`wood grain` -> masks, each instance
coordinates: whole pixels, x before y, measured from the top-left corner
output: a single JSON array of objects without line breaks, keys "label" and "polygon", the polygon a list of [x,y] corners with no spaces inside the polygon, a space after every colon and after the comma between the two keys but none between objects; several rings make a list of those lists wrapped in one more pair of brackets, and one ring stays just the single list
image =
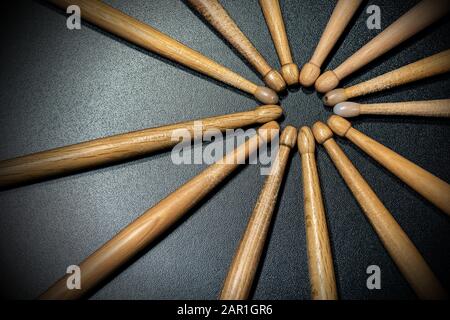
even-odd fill
[{"label": "wood grain", "polygon": [[324,104],[331,106],[349,99],[389,89],[405,84],[448,72],[450,71],[450,49],[441,52],[394,70],[358,84],[345,88],[336,89],[329,92],[324,96],[323,100]]},{"label": "wood grain", "polygon": [[321,122],[316,122],[313,127],[313,132],[317,142],[324,146],[331,159],[362,209],[381,241],[400,271],[411,286],[419,298],[424,299],[447,299],[448,295],[433,273],[426,262],[410,239],[383,204],[371,188],[338,145],[333,138],[333,134],[330,128]]},{"label": "wood grain", "polygon": [[300,83],[304,86],[308,87],[314,84],[315,81],[320,74],[320,68],[340,37],[341,37],[347,26],[361,4],[363,0],[338,0],[336,5],[328,22],[317,46],[309,62],[304,65],[300,73]]},{"label": "wood grain", "polygon": [[253,153],[266,141],[270,141],[280,131],[277,122],[269,122],[261,127],[257,134],[228,154],[222,159],[207,168],[198,175],[180,187],[147,211],[87,258],[79,265],[81,272],[81,289],[75,289],[69,290],[66,285],[69,275],[64,276],[38,298],[55,300],[64,299],[77,299],[89,292],[121,266],[147,246],[177,221],[204,198],[221,182]]},{"label": "wood grain", "polygon": [[[250,94],[257,96],[257,90],[261,91],[266,89],[271,90],[265,100],[259,100],[267,104],[273,104],[278,102],[278,97],[271,89],[259,87],[257,85],[200,53],[186,46],[154,28],[137,20],[106,4],[101,1],[93,0],[48,0],[64,9],[71,5],[76,5],[80,7],[82,18],[99,27],[128,41],[199,72]],[[261,94],[256,98],[261,99]]]},{"label": "wood grain", "polygon": [[337,104],[334,108],[334,113],[344,117],[353,117],[361,115],[376,115],[399,116],[410,116],[433,117],[439,117],[450,118],[450,99],[440,99],[438,100],[408,101],[406,102],[382,103],[368,104],[360,104],[352,102],[344,102]]},{"label": "wood grain", "polygon": [[298,67],[293,61],[288,39],[282,14],[279,2],[278,0],[258,0],[261,7],[273,41],[282,67],[281,72],[285,80],[288,85],[294,85],[298,83],[299,72]]},{"label": "wood grain", "polygon": [[311,291],[311,298],[315,300],[334,300],[338,299],[334,269],[325,213],[321,191],[315,156],[315,143],[313,133],[309,127],[301,127],[297,141],[302,164],[303,186],[304,211],[307,241],[308,263]]},{"label": "wood grain", "polygon": [[444,181],[410,161],[388,148],[360,132],[352,127],[350,122],[343,118],[338,116],[331,116],[328,121],[328,125],[337,135],[345,137],[354,143],[366,153],[391,172],[399,178],[410,187],[443,211],[450,216],[450,185]]},{"label": "wood grain", "polygon": [[417,4],[357,51],[336,68],[321,75],[316,82],[316,89],[320,92],[327,92],[335,88],[341,80],[353,73],[390,50],[419,32],[444,16],[450,11],[450,0],[423,0]]},{"label": "wood grain", "polygon": [[171,147],[179,143],[182,137],[176,132],[189,133],[193,139],[197,133],[212,130],[219,130],[223,132],[227,129],[240,128],[255,124],[265,123],[279,118],[283,110],[277,105],[259,106],[255,110],[184,122],[176,124],[153,128],[107,137],[24,156],[8,160],[0,161],[0,187],[5,188],[60,175],[66,174],[133,158]]},{"label": "wood grain", "polygon": [[268,86],[276,91],[283,91],[286,87],[286,83],[280,74],[270,66],[264,58],[240,29],[220,3],[216,0],[187,0],[190,5],[203,16],[205,20],[209,22],[239,53],[259,72]]},{"label": "wood grain", "polygon": [[220,295],[220,299],[225,300],[243,300],[248,298],[260,260],[275,206],[289,156],[291,150],[295,144],[297,133],[295,128],[288,126],[283,131],[280,138],[280,144],[276,158],[271,168],[269,175],[266,179],[241,241],[234,257]]}]

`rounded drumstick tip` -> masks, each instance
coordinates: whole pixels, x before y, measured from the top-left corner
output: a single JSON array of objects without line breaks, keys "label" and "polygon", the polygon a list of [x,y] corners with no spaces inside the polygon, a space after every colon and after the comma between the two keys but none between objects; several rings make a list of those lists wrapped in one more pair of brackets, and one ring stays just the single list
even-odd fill
[{"label": "rounded drumstick tip", "polygon": [[279,72],[275,70],[271,70],[270,72],[265,75],[263,79],[266,84],[272,89],[278,92],[282,91],[286,89],[286,83],[282,76]]},{"label": "rounded drumstick tip", "polygon": [[319,76],[321,71],[319,67],[311,62],[307,62],[302,68],[301,73],[300,71],[299,81],[301,85],[305,87],[309,87],[313,85]]},{"label": "rounded drumstick tip", "polygon": [[276,105],[264,105],[257,107],[255,110],[257,118],[257,123],[266,123],[273,120],[277,119],[283,114],[283,110],[280,106]]},{"label": "rounded drumstick tip", "polygon": [[323,93],[330,91],[337,87],[339,83],[339,79],[333,71],[329,70],[324,73],[320,76],[318,78],[315,83],[315,87],[318,92]]},{"label": "rounded drumstick tip", "polygon": [[339,88],[328,92],[328,93],[324,95],[323,100],[322,98],[323,102],[326,106],[333,106],[339,103],[343,102],[347,100],[347,97],[343,88]]},{"label": "rounded drumstick tip", "polygon": [[299,78],[299,69],[297,65],[293,63],[288,63],[290,64],[283,65],[281,69],[281,74],[286,82],[288,86],[292,86],[298,84]]},{"label": "rounded drumstick tip", "polygon": [[315,143],[314,136],[310,128],[306,126],[303,126],[299,131],[297,142],[300,154],[304,154],[313,153],[315,152]]},{"label": "rounded drumstick tip", "polygon": [[327,124],[332,131],[339,136],[345,136],[348,131],[351,127],[351,123],[347,120],[341,117],[336,115],[333,115],[328,119]]},{"label": "rounded drumstick tip", "polygon": [[333,137],[333,133],[329,127],[325,124],[323,122],[317,121],[313,126],[312,131],[314,136],[316,140],[319,144],[322,144],[329,139]]},{"label": "rounded drumstick tip", "polygon": [[258,129],[258,133],[259,137],[265,141],[270,141],[274,139],[279,133],[280,128],[279,124],[275,121],[271,121],[263,125]]},{"label": "rounded drumstick tip", "polygon": [[274,104],[278,103],[279,99],[277,93],[273,90],[269,88],[260,86],[258,86],[254,94],[255,98],[261,102],[265,104]]},{"label": "rounded drumstick tip", "polygon": [[280,138],[280,145],[284,145],[290,147],[288,148],[293,148],[295,145],[297,137],[297,129],[291,126],[287,126],[282,132]]},{"label": "rounded drumstick tip", "polygon": [[347,118],[350,117],[354,117],[360,115],[360,106],[358,103],[350,102],[340,102],[334,106],[333,111],[336,115]]}]

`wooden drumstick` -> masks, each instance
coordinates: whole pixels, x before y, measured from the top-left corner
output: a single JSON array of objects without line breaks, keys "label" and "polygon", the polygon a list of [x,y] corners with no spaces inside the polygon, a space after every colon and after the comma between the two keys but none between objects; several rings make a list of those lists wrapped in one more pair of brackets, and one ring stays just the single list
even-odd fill
[{"label": "wooden drumstick", "polygon": [[92,289],[130,259],[147,246],[202,200],[206,196],[222,181],[241,164],[264,143],[272,139],[280,131],[277,122],[269,122],[261,127],[257,134],[228,154],[222,159],[207,168],[195,177],[187,182],[147,211],[87,258],[79,265],[81,272],[81,289],[75,289],[69,290],[66,285],[69,275],[64,276],[39,297],[42,299],[76,299],[81,297]]},{"label": "wooden drumstick", "polygon": [[333,109],[333,112],[338,115],[344,117],[355,117],[361,115],[379,115],[412,116],[435,117],[450,117],[450,99],[441,99],[439,100],[414,101],[390,103],[362,104],[347,101],[336,104]]},{"label": "wooden drumstick", "polygon": [[302,127],[299,133],[297,143],[302,162],[304,207],[307,242],[308,261],[311,291],[311,298],[317,300],[334,300],[338,299],[332,256],[326,221],[325,213],[321,191],[315,156],[315,142],[314,137],[309,127]]},{"label": "wooden drumstick", "polygon": [[328,106],[333,106],[339,103],[355,97],[362,96],[368,94],[385,90],[408,83],[448,72],[450,71],[450,49],[420,60],[361,83],[345,88],[341,88],[330,91],[323,97],[323,103]]},{"label": "wooden drumstick", "polygon": [[196,10],[222,35],[263,77],[264,82],[271,88],[278,92],[283,90],[286,88],[286,84],[282,76],[274,69],[270,66],[250,41],[239,28],[220,3],[216,0],[188,0],[192,7]]},{"label": "wooden drumstick", "polygon": [[257,85],[200,53],[186,46],[154,28],[141,22],[98,0],[48,0],[64,9],[71,5],[76,5],[80,7],[82,17],[91,23],[112,33],[128,41],[158,54],[208,76],[253,95],[260,101],[265,104],[274,104],[278,102],[278,96],[272,89]]},{"label": "wooden drumstick", "polygon": [[370,223],[380,238],[384,246],[399,269],[420,299],[444,299],[448,298],[447,294],[415,246],[403,230],[383,204],[371,188],[338,145],[333,138],[333,134],[329,127],[321,122],[316,122],[313,127],[313,133],[318,143],[323,145],[344,180],[358,202]]},{"label": "wooden drumstick", "polygon": [[301,69],[299,80],[301,85],[307,87],[312,86],[319,76],[321,71],[320,69],[323,63],[342,34],[353,16],[362,2],[362,0],[339,0],[336,5],[312,57]]},{"label": "wooden drumstick", "polygon": [[220,300],[244,300],[248,298],[266,239],[281,183],[283,179],[284,173],[291,149],[294,147],[297,134],[295,127],[287,126],[281,134],[277,157],[272,165],[271,171],[266,179],[255,206],[242,239],[236,252],[231,265],[222,290],[220,296]]},{"label": "wooden drumstick", "polygon": [[450,9],[450,0],[423,0],[407,12],[374,38],[356,52],[335,69],[326,72],[319,77],[315,83],[315,87],[318,92],[324,93],[336,88],[341,80],[374,60],[433,23],[447,14]]},{"label": "wooden drumstick", "polygon": [[280,5],[278,0],[258,0],[261,7],[278,55],[282,67],[281,69],[281,73],[286,82],[289,86],[298,84],[299,72],[298,66],[293,61],[282,15]]},{"label": "wooden drumstick", "polygon": [[379,163],[399,178],[405,183],[447,214],[450,215],[450,185],[432,174],[381,144],[360,132],[352,127],[350,122],[341,117],[333,115],[329,118],[328,123],[329,127],[339,136],[346,137]]},{"label": "wooden drumstick", "polygon": [[136,157],[176,145],[182,139],[177,132],[189,133],[192,138],[208,130],[223,130],[243,127],[258,123],[262,124],[277,119],[282,113],[282,109],[275,105],[259,106],[254,110],[185,122],[176,124],[153,128],[107,137],[24,156],[8,160],[0,161],[0,189],[58,175],[65,174]]}]

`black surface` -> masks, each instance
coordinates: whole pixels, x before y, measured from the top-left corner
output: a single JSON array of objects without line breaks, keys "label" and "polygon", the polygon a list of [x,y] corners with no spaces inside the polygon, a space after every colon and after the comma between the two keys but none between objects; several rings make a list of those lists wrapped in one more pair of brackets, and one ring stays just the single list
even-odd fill
[{"label": "black surface", "polygon": [[[64,13],[42,2],[16,1],[14,9],[2,3],[0,97],[1,159],[8,158],[104,136],[181,121],[246,110],[258,105],[250,97],[138,48],[83,22],[82,30],[68,31]],[[78,263],[147,209],[202,170],[202,165],[173,165],[169,151],[143,159],[1,192],[0,197],[0,282],[3,295],[10,298],[34,298],[61,276],[68,265]],[[218,295],[231,260],[264,180],[256,164],[244,168],[168,234],[93,295],[93,299],[215,299]],[[317,156],[331,239],[340,297],[344,299],[394,299],[415,298],[414,294],[394,265],[323,149],[318,147]],[[308,299],[309,290],[299,155],[294,152],[253,296],[257,299]],[[416,245],[439,279],[450,288],[450,219],[345,140],[339,139],[339,143]],[[449,120],[391,117],[364,117],[353,121],[355,127],[445,180],[450,182]],[[262,83],[255,72],[182,2],[174,0],[107,1],[115,7],[155,27],[257,83]],[[295,61],[300,65],[309,60],[333,8],[333,1],[285,1],[281,3]],[[449,22],[447,17],[344,81],[343,85],[357,83],[445,49],[449,48]],[[222,0],[223,5],[272,66],[280,66],[257,0],[245,1]],[[310,125],[331,115],[331,110],[322,105],[318,94],[310,90],[299,89],[289,93],[281,102],[286,114],[282,125]],[[375,102],[449,98],[450,76],[444,75],[362,98],[356,101]],[[335,67],[381,31],[367,29],[365,8],[361,10],[328,63],[327,69]],[[383,29],[416,2],[377,0],[368,3],[381,5]],[[382,290],[369,291],[366,287],[366,267],[372,264],[380,265],[382,273]]]}]

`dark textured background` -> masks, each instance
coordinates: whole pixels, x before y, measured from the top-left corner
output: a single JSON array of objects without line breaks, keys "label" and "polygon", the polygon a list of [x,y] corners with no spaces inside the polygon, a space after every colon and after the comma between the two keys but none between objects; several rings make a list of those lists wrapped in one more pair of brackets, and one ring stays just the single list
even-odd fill
[{"label": "dark textured background", "polygon": [[[1,159],[12,157],[119,133],[181,121],[250,109],[258,104],[250,97],[138,48],[85,23],[80,31],[66,30],[66,17],[63,12],[43,2],[15,1],[15,8],[2,2],[0,97]],[[78,263],[152,205],[202,170],[202,165],[172,165],[169,151],[134,161],[1,192],[0,197],[0,283],[3,295],[10,298],[34,298],[61,276],[68,265]],[[95,299],[216,299],[233,255],[247,222],[263,182],[257,164],[243,168],[168,234],[91,296]],[[346,299],[415,298],[414,294],[394,265],[323,149],[318,147],[317,156],[331,239],[340,297]],[[253,296],[257,299],[308,299],[309,290],[299,155],[295,152],[292,157]],[[450,289],[450,219],[345,140],[339,139],[339,143],[416,245],[443,284]],[[182,2],[175,0],[106,1],[258,83],[262,81],[228,45]],[[355,127],[449,182],[449,120],[391,117],[365,117],[354,120]],[[333,1],[308,1],[282,0],[282,9],[295,60],[300,66],[310,58],[333,8]],[[344,85],[357,83],[448,48],[450,43],[448,36],[450,24],[446,18],[345,80]],[[280,66],[257,0],[222,0],[223,5],[272,66]],[[286,114],[282,125],[311,125],[318,120],[325,121],[332,112],[321,104],[318,94],[310,90],[299,89],[290,92],[281,102]],[[359,99],[364,102],[396,101],[449,98],[450,76],[444,75]],[[335,67],[380,31],[367,29],[365,23],[368,16],[362,8],[327,64],[327,69]],[[382,7],[382,28],[386,27],[416,2],[410,1],[373,0],[368,2]],[[366,287],[366,267],[372,264],[380,265],[382,272],[382,290],[369,291]]]}]

